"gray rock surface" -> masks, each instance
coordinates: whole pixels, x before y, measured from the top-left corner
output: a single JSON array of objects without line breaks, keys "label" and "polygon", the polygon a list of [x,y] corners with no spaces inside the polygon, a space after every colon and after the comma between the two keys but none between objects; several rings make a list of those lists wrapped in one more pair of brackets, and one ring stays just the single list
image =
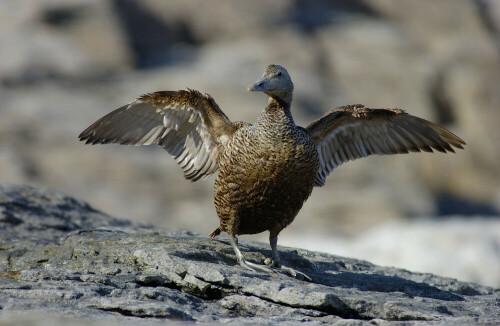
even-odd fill
[{"label": "gray rock surface", "polygon": [[[95,210],[86,203],[50,190],[25,186],[0,185],[0,323],[27,323],[31,325],[62,325],[69,322],[97,325],[112,324],[157,325],[164,319],[229,324],[312,324],[365,325],[418,325],[423,323],[436,325],[491,324],[500,322],[500,290],[428,274],[414,273],[404,270],[374,265],[368,262],[291,248],[281,248],[284,261],[311,276],[312,282],[299,281],[281,273],[271,275],[243,270],[235,262],[234,254],[227,240],[215,240],[185,231],[170,231],[113,218]],[[241,248],[250,260],[260,262],[271,253],[266,244],[242,241]]]}]

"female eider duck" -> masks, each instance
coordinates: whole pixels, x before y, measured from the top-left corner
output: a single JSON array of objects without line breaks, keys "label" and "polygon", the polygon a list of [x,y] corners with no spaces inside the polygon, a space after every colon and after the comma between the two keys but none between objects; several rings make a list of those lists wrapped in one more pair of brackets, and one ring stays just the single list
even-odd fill
[{"label": "female eider duck", "polygon": [[[146,94],[99,119],[79,135],[79,139],[91,144],[113,143],[139,145],[159,144],[173,157],[183,170],[185,178],[193,181],[202,180],[219,170],[215,183],[215,206],[221,225],[209,235],[213,238],[223,231],[228,233],[239,264],[248,270],[272,272],[272,267],[280,267],[295,277],[298,272],[281,265],[277,247],[278,233],[292,222],[315,186],[322,186],[333,169],[346,162],[374,154],[392,154],[425,151],[455,152],[452,147],[463,149],[464,141],[441,126],[406,113],[398,109],[370,109],[360,105],[351,105],[334,108],[305,128],[295,125],[290,109],[294,87],[287,70],[280,65],[268,65],[262,78],[247,90],[267,93],[269,97],[267,107],[263,110],[255,123],[231,122],[218,106],[212,97],[194,90],[164,91]],[[243,234],[255,234],[268,230],[272,256],[262,265],[246,261],[238,247],[237,236]]]}]

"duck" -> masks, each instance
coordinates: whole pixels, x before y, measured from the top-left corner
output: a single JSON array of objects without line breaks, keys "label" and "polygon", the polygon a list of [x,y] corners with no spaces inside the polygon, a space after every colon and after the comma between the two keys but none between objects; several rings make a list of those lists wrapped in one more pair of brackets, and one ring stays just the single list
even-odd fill
[{"label": "duck", "polygon": [[[372,155],[383,155],[437,151],[445,153],[464,148],[465,142],[460,138],[440,125],[409,114],[403,110],[392,108],[372,109],[359,104],[342,106],[330,110],[304,128],[295,124],[291,111],[294,86],[288,72],[282,65],[270,64],[261,76],[247,91],[266,93],[268,97],[267,105],[254,123],[230,121],[211,96],[192,89],[173,91],[161,91],[145,94],[104,116],[92,124],[79,135],[79,139],[87,144],[158,145],[168,152],[180,167],[186,179],[194,182],[203,180],[217,172],[214,188],[214,202],[220,224],[209,236],[214,238],[223,232],[227,233],[238,263],[245,269],[270,273],[280,269],[295,277],[311,280],[307,275],[281,263],[277,244],[279,233],[293,221],[314,188],[323,186],[329,174],[344,163]],[[268,230],[271,256],[261,264],[248,261],[238,247],[238,236],[246,234],[257,234]]]}]

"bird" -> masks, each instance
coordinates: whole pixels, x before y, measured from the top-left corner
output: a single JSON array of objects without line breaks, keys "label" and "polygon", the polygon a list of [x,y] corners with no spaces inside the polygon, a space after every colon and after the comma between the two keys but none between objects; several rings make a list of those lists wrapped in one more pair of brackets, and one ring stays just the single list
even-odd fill
[{"label": "bird", "polygon": [[[310,279],[307,275],[281,263],[277,245],[279,233],[292,222],[314,188],[324,186],[328,174],[344,163],[372,155],[398,154],[424,151],[455,152],[454,148],[463,149],[465,142],[442,126],[394,108],[371,109],[359,104],[342,106],[330,110],[304,128],[295,124],[291,111],[294,86],[288,71],[281,65],[271,64],[254,84],[248,87],[248,91],[265,93],[268,97],[267,105],[254,123],[230,121],[211,96],[192,89],[148,93],[104,116],[92,124],[79,135],[79,139],[87,144],[159,145],[171,155],[183,171],[185,178],[194,182],[205,179],[218,171],[214,187],[214,204],[221,224],[208,236],[213,238],[223,232],[227,232],[238,263],[245,269],[270,273],[280,269],[295,277]],[[255,234],[268,231],[272,256],[260,264],[246,260],[238,245],[238,235]]]}]

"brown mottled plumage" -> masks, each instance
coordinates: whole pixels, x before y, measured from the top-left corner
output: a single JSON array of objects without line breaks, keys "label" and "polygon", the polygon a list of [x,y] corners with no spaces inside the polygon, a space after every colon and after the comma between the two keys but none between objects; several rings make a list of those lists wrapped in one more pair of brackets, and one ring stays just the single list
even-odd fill
[{"label": "brown mottled plumage", "polygon": [[319,164],[316,148],[306,130],[296,127],[287,104],[272,100],[259,117],[255,124],[238,129],[229,141],[219,157],[219,173],[215,183],[215,205],[221,221],[221,230],[227,232],[231,235],[259,233],[268,230],[272,237],[278,235],[281,230],[291,223],[305,201],[311,193],[317,173]]},{"label": "brown mottled plumage", "polygon": [[223,231],[228,233],[238,261],[243,267],[253,270],[272,271],[269,267],[245,261],[237,245],[237,234],[252,234],[269,231],[273,258],[265,262],[271,267],[280,267],[295,276],[297,272],[280,264],[277,246],[278,233],[292,222],[315,185],[322,186],[331,171],[345,162],[373,154],[392,154],[425,151],[455,152],[452,147],[462,148],[465,142],[442,127],[423,119],[410,115],[399,109],[369,109],[359,105],[351,105],[333,109],[304,129],[295,125],[290,110],[293,92],[293,84],[285,68],[277,65],[269,65],[262,78],[248,90],[265,92],[269,97],[268,104],[255,123],[231,122],[219,108],[211,96],[193,90],[183,91],[166,91],[147,94],[101,118],[80,134],[79,139],[92,144],[115,143],[141,145],[157,144],[171,154],[183,170],[186,178],[193,181],[201,180],[219,170],[215,183],[215,204],[221,225],[209,236],[214,237]]}]

